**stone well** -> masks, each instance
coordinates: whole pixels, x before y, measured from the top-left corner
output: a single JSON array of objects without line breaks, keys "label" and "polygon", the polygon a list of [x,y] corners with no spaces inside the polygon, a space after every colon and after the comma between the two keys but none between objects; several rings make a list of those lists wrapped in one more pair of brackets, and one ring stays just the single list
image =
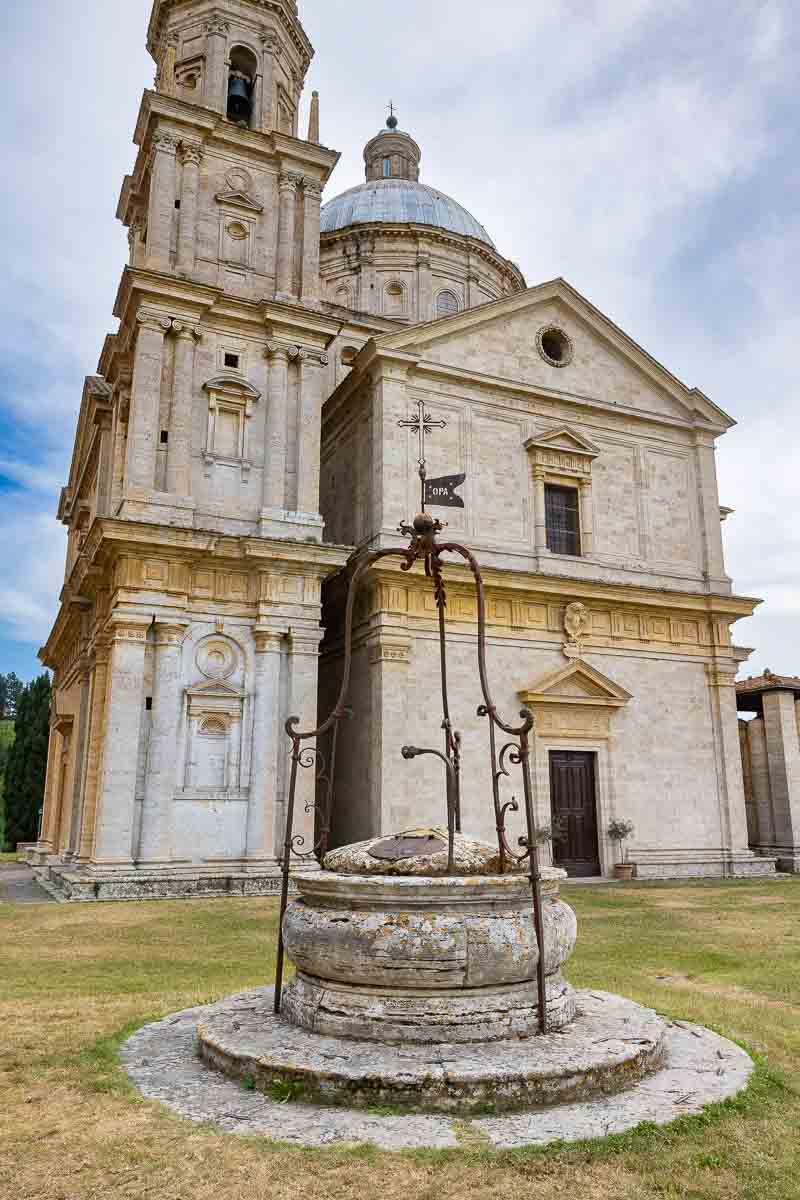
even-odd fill
[{"label": "stone well", "polygon": [[297,878],[298,897],[288,905],[283,926],[285,948],[297,972],[283,990],[281,1013],[276,1017],[268,990],[209,1015],[198,1026],[198,1051],[207,1064],[268,1091],[281,1082],[309,1102],[365,1108],[383,1105],[425,1111],[457,1113],[496,1112],[562,1104],[631,1088],[663,1065],[665,1024],[654,1012],[604,993],[576,993],[561,975],[576,943],[576,916],[558,894],[564,871],[545,869],[542,881],[547,1033],[540,1034],[537,979],[538,955],[529,878],[520,872],[499,873],[498,849],[457,834],[453,872],[448,873],[446,835],[435,829],[364,842],[328,854],[322,871]]},{"label": "stone well", "polygon": [[[462,1043],[535,1036],[539,1028],[536,980],[538,957],[529,880],[521,875],[428,877],[350,875],[326,871],[298,881],[299,899],[288,908],[284,924],[285,947],[298,972],[284,992],[283,1011],[292,1022],[313,1032],[399,1043]],[[558,871],[550,871],[543,887],[548,1026],[561,1029],[575,1018],[574,992],[562,977],[561,968],[574,949],[577,923],[572,910],[558,897]]]}]

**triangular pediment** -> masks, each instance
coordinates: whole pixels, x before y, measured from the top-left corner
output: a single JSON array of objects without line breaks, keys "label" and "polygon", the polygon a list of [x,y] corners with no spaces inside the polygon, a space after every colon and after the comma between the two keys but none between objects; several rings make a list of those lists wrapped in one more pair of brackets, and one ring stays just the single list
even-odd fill
[{"label": "triangular pediment", "polygon": [[[735,422],[697,389],[687,387],[562,278],[502,299],[374,339],[376,352],[410,354],[419,364],[419,369],[447,367],[449,376],[461,368],[465,375],[499,387],[516,384],[530,388],[614,406],[617,411],[635,410],[687,424],[704,424],[721,433]],[[538,343],[543,332],[554,327],[566,333],[571,349],[561,366],[547,360]]]},{"label": "triangular pediment", "polygon": [[243,691],[221,680],[208,680],[186,689],[188,696],[207,698],[212,697],[228,699],[241,699],[244,695]]},{"label": "triangular pediment", "polygon": [[243,191],[235,190],[218,192],[215,197],[218,203],[241,208],[257,213],[263,212],[263,205]]},{"label": "triangular pediment", "polygon": [[630,693],[582,659],[574,659],[564,667],[542,677],[533,683],[531,687],[520,692],[519,697],[525,705],[546,704],[576,704],[619,708],[629,702],[632,697]]},{"label": "triangular pediment", "polygon": [[572,454],[583,455],[591,459],[596,458],[601,452],[600,448],[584,436],[565,427],[559,429],[537,437],[530,438],[525,444],[526,449],[530,450],[535,449],[559,450]]}]

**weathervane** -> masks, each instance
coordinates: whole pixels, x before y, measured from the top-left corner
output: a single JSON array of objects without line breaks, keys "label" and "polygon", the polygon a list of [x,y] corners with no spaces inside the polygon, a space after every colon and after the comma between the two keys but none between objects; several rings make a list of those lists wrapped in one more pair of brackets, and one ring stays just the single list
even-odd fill
[{"label": "weathervane", "polygon": [[426,436],[432,434],[434,428],[447,428],[447,422],[443,420],[433,420],[431,414],[427,412],[424,401],[417,400],[418,415],[410,420],[397,422],[401,428],[408,428],[419,437],[419,476],[421,483],[421,511],[425,512],[427,471],[426,460]]}]

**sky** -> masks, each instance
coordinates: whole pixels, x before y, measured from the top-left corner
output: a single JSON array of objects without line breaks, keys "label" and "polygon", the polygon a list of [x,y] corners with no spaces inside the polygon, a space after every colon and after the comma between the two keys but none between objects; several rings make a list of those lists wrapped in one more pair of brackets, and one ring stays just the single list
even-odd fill
[{"label": "sky", "polygon": [[[423,150],[422,179],[461,201],[487,228],[501,251],[520,265],[530,285],[562,275],[684,382],[700,388],[740,423],[718,445],[720,502],[736,510],[724,526],[728,570],[736,592],[765,600],[754,617],[735,624],[734,641],[755,651],[741,673],[800,673],[800,550],[798,432],[800,320],[800,125],[797,95],[800,13],[791,0],[497,0],[492,6],[472,0],[300,0],[301,17],[317,53],[306,88],[321,92],[322,141],[343,153],[326,198],[363,181],[362,147],[384,122],[389,99]],[[55,519],[59,491],[66,481],[83,377],[95,371],[128,247],[114,215],[122,179],[134,161],[132,134],[143,88],[152,85],[153,66],[143,47],[151,0],[35,0],[33,4],[4,6],[0,44],[0,100],[4,114],[0,143],[6,186],[0,195],[0,492],[4,552],[0,557],[0,668],[29,679],[39,671],[35,653],[49,632],[63,578],[65,532]]]}]

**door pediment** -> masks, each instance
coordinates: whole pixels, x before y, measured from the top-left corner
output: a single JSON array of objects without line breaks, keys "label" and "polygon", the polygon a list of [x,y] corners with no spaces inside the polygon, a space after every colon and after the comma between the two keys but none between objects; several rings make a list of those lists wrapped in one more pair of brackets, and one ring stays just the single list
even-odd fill
[{"label": "door pediment", "polygon": [[575,659],[563,667],[542,677],[528,688],[519,692],[519,696],[524,705],[531,706],[556,704],[561,705],[579,705],[615,709],[625,706],[632,698],[630,693],[582,659]]}]

